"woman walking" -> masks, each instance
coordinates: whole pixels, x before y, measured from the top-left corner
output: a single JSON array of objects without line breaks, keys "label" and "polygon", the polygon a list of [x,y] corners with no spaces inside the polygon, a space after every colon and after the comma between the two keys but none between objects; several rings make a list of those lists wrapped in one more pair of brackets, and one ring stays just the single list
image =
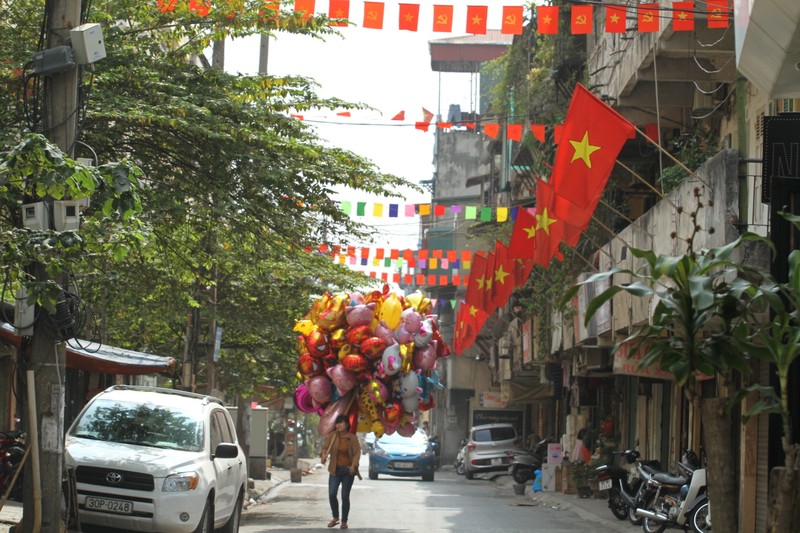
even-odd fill
[{"label": "woman walking", "polygon": [[328,488],[330,504],[333,518],[328,522],[328,527],[333,527],[339,523],[339,506],[337,495],[340,485],[342,502],[341,511],[341,528],[346,530],[350,507],[350,493],[355,477],[358,473],[359,462],[361,453],[360,445],[356,436],[350,432],[350,426],[349,417],[340,414],[335,420],[335,431],[327,436],[324,441],[321,453],[322,464],[330,457],[328,466],[329,478]]}]

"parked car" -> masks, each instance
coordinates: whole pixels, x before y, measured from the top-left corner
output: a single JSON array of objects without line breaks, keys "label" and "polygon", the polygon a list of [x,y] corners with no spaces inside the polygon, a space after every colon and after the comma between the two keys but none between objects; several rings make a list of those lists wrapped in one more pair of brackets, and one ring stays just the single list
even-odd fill
[{"label": "parked car", "polygon": [[423,429],[418,429],[411,437],[403,437],[399,433],[385,434],[375,441],[370,449],[369,458],[369,479],[377,480],[379,474],[387,474],[395,476],[412,477],[421,476],[423,481],[434,481],[435,461],[434,450]]},{"label": "parked car", "polygon": [[465,478],[471,480],[475,474],[495,471],[507,471],[514,459],[515,452],[519,449],[520,443],[516,430],[512,424],[501,423],[476,426],[472,427],[469,433],[465,453]]},{"label": "parked car", "polygon": [[233,423],[221,400],[210,396],[162,388],[128,386],[112,386],[90,400],[68,430],[65,442],[65,465],[76,470],[77,498],[81,524],[106,529],[110,527],[149,532],[174,533],[211,533],[216,529],[225,533],[237,533],[247,480],[246,456],[237,441]]}]

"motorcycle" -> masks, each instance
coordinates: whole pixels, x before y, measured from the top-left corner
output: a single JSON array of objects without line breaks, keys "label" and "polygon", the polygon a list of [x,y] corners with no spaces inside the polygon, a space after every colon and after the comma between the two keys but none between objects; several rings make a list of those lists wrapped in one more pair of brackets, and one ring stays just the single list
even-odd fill
[{"label": "motorcycle", "polygon": [[546,438],[537,443],[531,452],[519,450],[515,450],[513,460],[508,470],[515,483],[519,484],[523,484],[530,480],[534,479],[536,470],[540,470],[546,458],[548,444],[556,441],[552,438]]},{"label": "motorcycle", "polygon": [[709,533],[711,529],[711,515],[706,483],[706,469],[700,467],[693,452],[687,451],[682,461],[677,463],[679,475],[675,476],[664,473],[653,474],[648,482],[643,506],[636,510],[637,515],[643,517],[642,529],[646,533],[661,533],[669,527],[685,529],[689,527],[697,533]]},{"label": "motorcycle", "polygon": [[459,451],[454,462],[454,466],[458,475],[465,475],[466,469],[464,461],[467,442],[468,442],[466,438],[460,442]]},{"label": "motorcycle", "polygon": [[22,501],[22,485],[23,485],[21,472],[15,478],[15,474],[19,468],[25,455],[25,443],[24,434],[18,431],[9,431],[7,432],[0,432],[0,499],[2,499],[8,491],[9,499],[16,501]]},{"label": "motorcycle", "polygon": [[618,466],[614,464],[602,465],[596,469],[599,486],[599,490],[608,490],[608,505],[613,515],[619,520],[628,520],[634,525],[642,525],[643,518],[636,515],[635,512],[644,489],[646,480],[653,474],[660,470],[660,461],[639,461],[640,453],[635,450],[626,450],[621,452],[614,452],[615,456],[622,456],[626,461],[626,466]]}]

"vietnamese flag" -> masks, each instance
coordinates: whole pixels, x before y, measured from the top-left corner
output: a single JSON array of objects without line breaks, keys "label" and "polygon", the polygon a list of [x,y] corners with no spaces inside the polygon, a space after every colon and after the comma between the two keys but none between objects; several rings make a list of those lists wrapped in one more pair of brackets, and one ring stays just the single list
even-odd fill
[{"label": "vietnamese flag", "polygon": [[560,143],[557,149],[550,183],[556,194],[568,200],[582,210],[593,211],[602,194],[618,155],[628,138],[635,130],[633,125],[580,84],[576,84],[563,126]]},{"label": "vietnamese flag", "polygon": [[471,5],[467,7],[467,12],[466,33],[478,35],[485,35],[487,32],[487,22],[488,8],[486,5],[478,6]]},{"label": "vietnamese flag", "polygon": [[477,306],[490,314],[498,308],[494,303],[493,297],[494,293],[494,275],[496,259],[494,250],[487,254],[485,274],[484,279],[484,298],[481,306]]},{"label": "vietnamese flag", "polygon": [[674,31],[694,31],[694,2],[688,1],[682,1],[680,2],[673,2],[672,10],[673,16],[672,18]]},{"label": "vietnamese flag", "polygon": [[537,14],[537,31],[541,34],[558,34],[558,16],[559,6],[537,6],[536,10]]},{"label": "vietnamese flag", "polygon": [[521,35],[523,32],[524,15],[523,6],[503,6],[502,19],[501,34]]},{"label": "vietnamese flag", "polygon": [[433,32],[452,32],[453,12],[453,5],[433,5]]},{"label": "vietnamese flag", "polygon": [[399,4],[399,30],[405,30],[414,32],[418,31],[419,12],[420,4]]},{"label": "vietnamese flag", "polygon": [[329,7],[329,11],[328,15],[330,19],[341,19],[338,21],[330,21],[329,26],[335,27],[346,26],[348,25],[347,20],[349,16],[349,10],[350,4],[349,0],[330,0]]},{"label": "vietnamese flag", "polygon": [[383,29],[384,11],[385,6],[383,2],[368,2],[364,1],[364,10],[363,27],[371,29]]},{"label": "vietnamese flag", "polygon": [[483,294],[485,289],[485,280],[486,258],[483,252],[477,252],[473,258],[468,281],[467,288],[465,295],[465,299],[468,304],[481,306],[484,298]]},{"label": "vietnamese flag", "polygon": [[557,221],[553,224],[559,225],[555,229],[564,243],[572,247],[576,246],[582,233],[588,225],[594,211],[594,206],[590,209],[582,209],[556,193],[549,183],[536,178],[536,187],[537,212],[544,208],[548,209],[549,214]]},{"label": "vietnamese flag", "polygon": [[534,257],[534,249],[536,226],[536,218],[526,208],[522,207],[518,210],[508,248],[509,254],[512,258],[530,259]]},{"label": "vietnamese flag", "polygon": [[609,5],[605,7],[606,19],[605,18],[606,32],[611,33],[624,33],[626,30],[626,18],[627,14],[626,7],[621,5],[617,6]]},{"label": "vietnamese flag", "polygon": [[301,14],[302,20],[307,20],[314,14],[315,6],[315,0],[295,0],[294,9],[295,13]]},{"label": "vietnamese flag", "polygon": [[554,214],[551,209],[537,198],[536,230],[533,262],[546,268],[557,252],[563,236],[563,225],[558,219],[554,218]]},{"label": "vietnamese flag", "polygon": [[504,306],[510,297],[515,287],[514,282],[514,259],[509,257],[507,246],[498,240],[495,246],[495,266],[493,274],[493,289],[492,298],[493,302],[498,308]]},{"label": "vietnamese flag", "polygon": [[534,265],[534,261],[531,259],[513,259],[514,269],[514,286],[519,287],[526,284],[532,269]]},{"label": "vietnamese flag", "polygon": [[571,33],[575,35],[582,34],[591,34],[593,30],[593,5],[573,5],[571,9]]},{"label": "vietnamese flag", "polygon": [[708,28],[712,29],[717,28],[727,28],[729,24],[729,16],[730,12],[728,4],[728,0],[707,0],[708,16]]},{"label": "vietnamese flag", "polygon": [[638,4],[638,29],[640,33],[651,32],[657,32],[659,29],[659,3],[650,3],[646,4]]}]

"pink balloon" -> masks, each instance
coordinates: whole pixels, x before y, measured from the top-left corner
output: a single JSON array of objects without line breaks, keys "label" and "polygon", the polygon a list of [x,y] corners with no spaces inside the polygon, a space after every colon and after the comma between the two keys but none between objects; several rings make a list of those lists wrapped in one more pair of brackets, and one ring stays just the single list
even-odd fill
[{"label": "pink balloon", "polygon": [[336,401],[329,404],[320,415],[320,421],[318,425],[318,434],[323,436],[328,434],[335,430],[335,420],[340,415],[347,415],[348,407],[353,404],[350,400],[353,393],[351,392]]},{"label": "pink balloon", "polygon": [[433,340],[426,346],[414,349],[412,362],[415,368],[424,371],[432,370],[435,368],[437,359],[437,341]]},{"label": "pink balloon", "polygon": [[385,321],[381,320],[379,324],[375,327],[373,335],[385,341],[387,346],[389,346],[396,343],[393,330],[389,328]]},{"label": "pink balloon", "polygon": [[401,322],[395,331],[395,337],[398,343],[402,344],[406,344],[414,340],[414,334],[408,331],[405,324]]},{"label": "pink balloon", "polygon": [[341,364],[337,364],[326,371],[331,380],[339,392],[340,396],[351,390],[355,386],[356,380],[355,374],[349,371],[343,366]]},{"label": "pink balloon", "polygon": [[304,413],[318,413],[323,411],[313,405],[313,401],[306,385],[301,383],[296,389],[294,393],[294,401],[297,408]]},{"label": "pink balloon", "polygon": [[414,336],[414,342],[416,347],[427,346],[431,341],[433,337],[433,327],[431,319],[426,319],[422,321],[422,325],[418,332]]},{"label": "pink balloon", "polygon": [[414,435],[416,431],[416,426],[410,422],[406,422],[397,428],[397,433],[404,437],[410,437]]},{"label": "pink balloon", "polygon": [[331,382],[326,376],[314,376],[306,381],[306,383],[309,393],[314,401],[315,401],[320,405],[326,405],[331,399]]},{"label": "pink balloon", "polygon": [[408,308],[403,311],[402,315],[402,319],[404,324],[407,331],[413,334],[418,332],[420,328],[422,323],[422,319],[419,313],[412,308]]}]

